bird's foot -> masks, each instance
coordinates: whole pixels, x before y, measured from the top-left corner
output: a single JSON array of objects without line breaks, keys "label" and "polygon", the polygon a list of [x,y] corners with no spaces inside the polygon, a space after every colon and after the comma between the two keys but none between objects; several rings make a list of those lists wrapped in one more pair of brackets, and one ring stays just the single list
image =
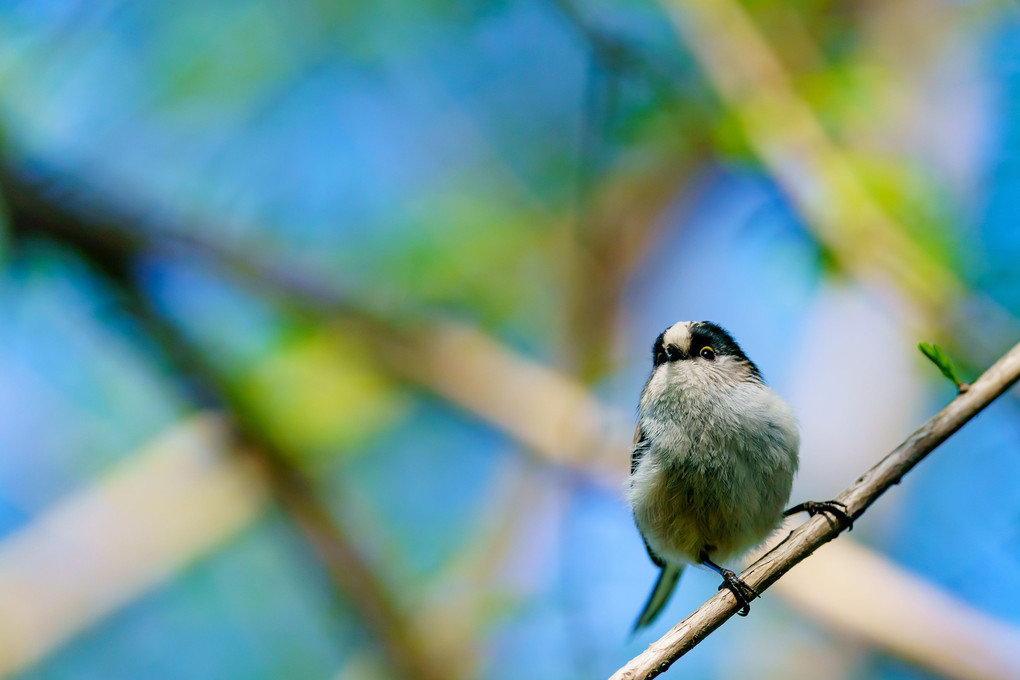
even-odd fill
[{"label": "bird's foot", "polygon": [[741,616],[747,616],[750,610],[750,601],[760,596],[758,592],[735,574],[732,570],[726,569],[722,569],[720,572],[724,579],[723,583],[719,586],[719,590],[726,588],[732,592],[741,608],[737,613]]},{"label": "bird's foot", "polygon": [[826,512],[832,515],[836,520],[840,526],[846,526],[848,531],[851,531],[853,527],[853,519],[847,507],[844,503],[837,501],[807,501],[787,509],[783,514],[784,518],[801,512],[805,512],[812,517],[822,512]]}]

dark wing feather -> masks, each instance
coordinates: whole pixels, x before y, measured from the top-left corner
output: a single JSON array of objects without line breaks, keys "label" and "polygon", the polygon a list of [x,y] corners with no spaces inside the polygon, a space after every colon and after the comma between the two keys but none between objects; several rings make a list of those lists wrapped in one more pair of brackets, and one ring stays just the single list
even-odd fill
[{"label": "dark wing feather", "polygon": [[[639,423],[635,431],[631,459],[631,475],[635,473],[642,458],[649,448],[650,442],[645,436]],[[664,561],[656,554],[653,551],[645,540],[645,546],[650,558],[654,564],[660,567],[664,567]]]},{"label": "dark wing feather", "polygon": [[648,449],[650,444],[649,440],[645,436],[639,423],[636,428],[634,436],[631,458],[631,474],[633,475],[636,471],[641,459]]},{"label": "dark wing feather", "polygon": [[[645,606],[634,627],[635,632],[648,625],[661,613],[676,586],[683,569],[682,566],[668,564],[653,551],[642,535],[648,554],[652,562],[660,568],[660,574]],[[631,459],[631,476],[635,473],[643,457],[650,447],[650,442],[645,436],[639,423],[635,431]]]}]

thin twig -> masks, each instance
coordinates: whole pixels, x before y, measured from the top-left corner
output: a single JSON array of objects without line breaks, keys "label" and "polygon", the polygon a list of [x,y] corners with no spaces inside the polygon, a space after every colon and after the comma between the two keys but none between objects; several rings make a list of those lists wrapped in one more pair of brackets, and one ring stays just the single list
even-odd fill
[{"label": "thin twig", "polygon": [[[854,520],[927,455],[1006,390],[1020,378],[1020,343],[1018,343],[972,384],[969,390],[960,394],[889,454],[839,495],[836,500],[844,504]],[[632,680],[655,677],[731,617],[740,607],[733,595],[723,589],[612,676],[610,680]],[[741,578],[760,593],[821,546],[841,533],[844,527],[821,513],[797,528],[781,543],[759,559],[741,574]]]}]

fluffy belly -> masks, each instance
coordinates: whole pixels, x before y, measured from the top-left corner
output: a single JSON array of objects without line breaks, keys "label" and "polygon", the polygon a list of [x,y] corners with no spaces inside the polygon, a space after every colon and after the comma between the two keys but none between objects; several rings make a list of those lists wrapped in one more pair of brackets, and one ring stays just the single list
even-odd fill
[{"label": "fluffy belly", "polygon": [[748,478],[731,469],[665,475],[659,470],[647,469],[636,475],[630,495],[637,525],[645,539],[657,554],[673,561],[698,563],[703,553],[714,561],[725,561],[742,553],[765,538],[780,522],[785,498],[775,494],[762,494],[769,486]]}]

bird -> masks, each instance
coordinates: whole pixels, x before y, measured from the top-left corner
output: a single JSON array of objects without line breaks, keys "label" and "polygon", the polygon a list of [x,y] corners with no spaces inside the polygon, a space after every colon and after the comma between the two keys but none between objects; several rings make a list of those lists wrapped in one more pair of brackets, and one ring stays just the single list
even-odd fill
[{"label": "bird", "polygon": [[792,410],[765,382],[759,369],[724,328],[712,322],[681,321],[661,332],[653,343],[653,369],[641,393],[626,496],[650,559],[661,570],[646,604],[634,626],[635,632],[652,623],[665,607],[686,565],[700,565],[718,573],[741,607],[738,613],[745,616],[758,593],[722,563],[737,557],[770,536],[786,516],[805,511],[812,516],[824,510],[853,525],[844,505],[835,501],[809,501],[785,510],[798,464],[800,433]]}]

